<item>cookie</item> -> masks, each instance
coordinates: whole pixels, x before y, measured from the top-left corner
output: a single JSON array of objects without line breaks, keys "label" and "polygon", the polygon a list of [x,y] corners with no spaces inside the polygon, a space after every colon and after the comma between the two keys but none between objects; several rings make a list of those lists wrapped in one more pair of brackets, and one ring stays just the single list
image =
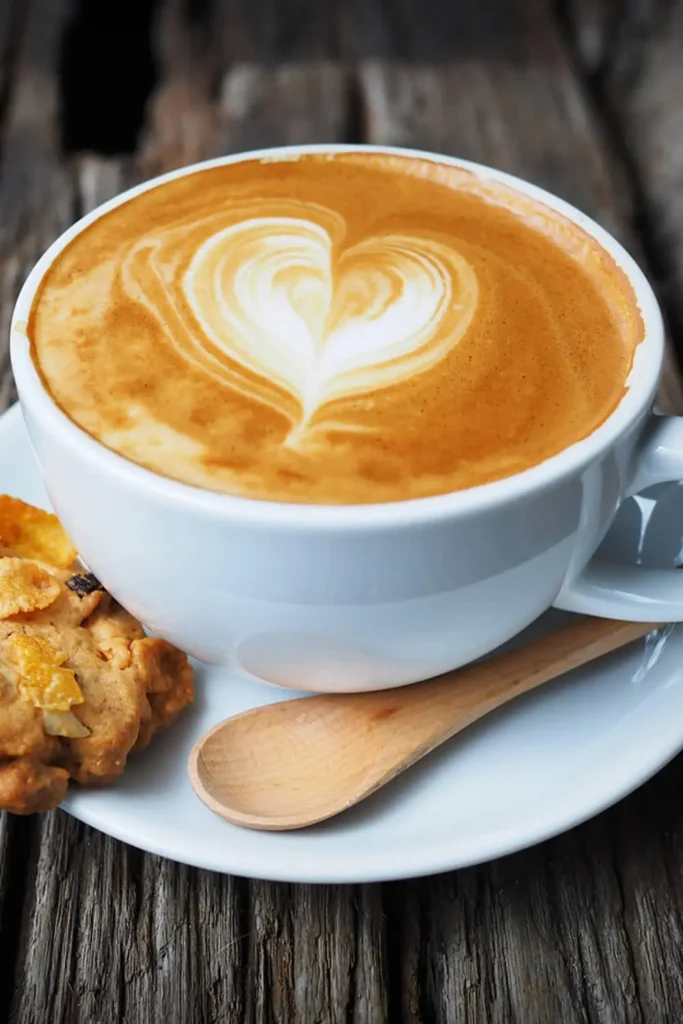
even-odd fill
[{"label": "cookie", "polygon": [[[169,725],[194,698],[193,674],[186,655],[161,639],[146,636],[141,624],[112,599],[93,576],[70,566],[48,564],[47,557],[62,563],[72,549],[53,517],[26,513],[24,503],[12,504],[0,497],[0,807],[18,814],[55,808],[65,796],[69,778],[83,784],[109,783],[124,771],[130,751],[144,748],[158,730]],[[7,509],[18,509],[24,528],[13,532]]]}]

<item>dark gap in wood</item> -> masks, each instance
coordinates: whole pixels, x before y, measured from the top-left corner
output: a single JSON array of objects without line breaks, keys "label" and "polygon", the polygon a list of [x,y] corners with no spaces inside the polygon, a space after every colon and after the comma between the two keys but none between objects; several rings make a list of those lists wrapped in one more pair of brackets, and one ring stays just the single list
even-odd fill
[{"label": "dark gap in wood", "polygon": [[583,87],[587,102],[592,107],[608,148],[616,162],[621,165],[630,195],[631,225],[643,255],[644,269],[654,286],[664,316],[665,324],[672,342],[679,370],[683,371],[683,316],[666,298],[664,284],[671,275],[664,252],[658,241],[648,194],[636,161],[631,153],[618,116],[611,104],[606,86],[607,76],[601,72],[592,73],[584,66],[576,39],[571,29],[571,23],[564,15],[564,6],[561,2],[556,4],[557,20],[578,80]]},{"label": "dark gap in wood", "polygon": [[409,887],[404,883],[387,883],[381,889],[381,908],[385,921],[386,945],[386,967],[385,980],[387,1004],[387,1021],[391,1024],[395,1021],[400,1021],[405,1017],[402,1003],[403,981],[403,950],[405,939],[405,914],[404,897]]},{"label": "dark gap in wood", "polygon": [[[329,60],[334,60],[340,57],[338,33],[334,29],[334,19],[319,21],[315,18],[330,0],[285,0],[279,6],[279,10],[271,15],[275,27],[268,57],[264,54],[264,63],[276,64],[282,60],[286,62],[313,54],[322,55]],[[264,13],[263,17],[269,17]]]},{"label": "dark gap in wood", "polygon": [[367,113],[364,102],[363,93],[357,73],[355,69],[349,73],[345,86],[345,102],[346,106],[344,118],[343,133],[343,141],[350,143],[361,143],[367,141]]},{"label": "dark gap in wood", "polygon": [[257,879],[240,878],[240,887],[244,893],[243,912],[240,917],[242,935],[245,943],[243,965],[243,974],[246,981],[252,983],[245,986],[243,1007],[245,1024],[276,1024],[269,1014],[267,1018],[263,1013],[257,1021],[260,993],[256,991],[252,979],[257,979],[261,985],[272,990],[272,979],[268,961],[260,962],[257,941],[252,941],[257,931],[254,907],[259,885],[264,884]]},{"label": "dark gap in wood", "polygon": [[642,58],[647,49],[645,45],[648,35],[656,34],[672,15],[679,0],[648,0],[644,3],[640,0],[611,0],[606,6],[602,32],[603,42],[601,60],[595,69],[599,81],[616,85],[621,89],[628,90],[636,84],[642,71]]},{"label": "dark gap in wood", "polygon": [[248,995],[246,982],[248,978],[249,948],[252,924],[250,910],[250,898],[249,883],[246,878],[233,876],[233,893],[237,908],[236,912],[238,932],[236,943],[238,947],[236,951],[236,956],[243,969],[240,973],[240,1000],[239,1004],[246,1015]]},{"label": "dark gap in wood", "polygon": [[429,920],[427,908],[430,904],[426,891],[428,884],[436,885],[437,883],[423,879],[417,882],[418,891],[416,897],[416,902],[418,909],[418,921],[417,934],[420,939],[417,961],[416,980],[418,989],[417,994],[420,1024],[438,1024],[441,1015],[434,1004],[429,990],[434,988],[430,981],[433,977],[432,968],[433,952],[430,941],[432,934],[431,924]]},{"label": "dark gap in wood", "polygon": [[156,62],[153,55],[151,24],[160,0],[77,0],[73,15],[65,30],[59,64],[62,146],[67,153],[90,152],[106,156],[134,153],[143,123],[146,105],[157,78]]},{"label": "dark gap in wood", "polygon": [[595,71],[595,84],[605,81],[612,71],[616,63],[623,44],[622,34],[620,28],[627,19],[629,4],[629,0],[617,0],[608,6],[608,17],[605,22],[604,29],[604,44],[600,59]]},{"label": "dark gap in wood", "polygon": [[628,967],[633,988],[633,996],[635,1003],[635,1007],[641,1021],[647,1021],[647,1013],[640,987],[637,964],[632,943],[630,932],[626,923],[626,917],[625,910],[627,903],[624,890],[624,883],[620,868],[619,860],[616,854],[618,847],[618,840],[609,844],[608,849],[611,856],[611,867],[618,891],[620,907],[624,918],[624,931],[626,939],[626,955],[628,962]]},{"label": "dark gap in wood", "polygon": [[126,1024],[127,1018],[127,996],[126,992],[128,983],[124,969],[119,972],[117,1011],[118,1021],[122,1024]]},{"label": "dark gap in wood", "polygon": [[[71,220],[73,224],[88,212],[85,205],[81,187],[74,188],[70,197],[70,204]],[[74,166],[77,162],[74,159]]]},{"label": "dark gap in wood", "polygon": [[361,905],[362,898],[361,887],[356,884],[351,904],[353,919],[352,931],[353,939],[353,947],[350,959],[348,977],[348,988],[345,1017],[346,1024],[354,1024],[356,1013],[356,1002],[358,991],[357,975],[360,956],[360,916],[362,912]]},{"label": "dark gap in wood", "polygon": [[[551,6],[565,38],[572,40],[572,47],[581,58],[585,76],[601,77],[610,73],[620,48],[620,25],[629,20],[630,0],[571,0],[551,0]],[[587,30],[593,29],[595,49],[590,54],[582,37]],[[586,20],[590,12],[597,17],[597,23],[586,25]]]},{"label": "dark gap in wood", "polygon": [[134,883],[134,895],[135,899],[134,908],[134,919],[137,928],[139,923],[141,914],[143,907],[143,888],[142,884],[144,861],[147,855],[141,850],[136,847],[126,846],[126,854],[127,870]]},{"label": "dark gap in wood", "polygon": [[215,0],[184,0],[185,4],[185,12],[188,20],[195,23],[204,22],[205,24],[209,20]]},{"label": "dark gap in wood", "polygon": [[0,1021],[9,1021],[15,986],[15,974],[22,946],[21,935],[25,904],[27,904],[28,882],[31,865],[32,840],[35,832],[34,818],[18,818],[10,823],[13,833],[7,854],[7,863],[4,867],[8,881],[2,908],[2,916],[0,920]]}]

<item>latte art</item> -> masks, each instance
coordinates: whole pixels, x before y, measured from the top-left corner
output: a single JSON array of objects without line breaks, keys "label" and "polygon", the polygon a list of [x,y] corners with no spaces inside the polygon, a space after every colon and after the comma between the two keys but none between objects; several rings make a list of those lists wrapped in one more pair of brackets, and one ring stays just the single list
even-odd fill
[{"label": "latte art", "polygon": [[184,228],[155,231],[136,243],[122,265],[122,280],[129,299],[143,301],[176,351],[216,380],[254,400],[265,401],[292,421],[288,442],[301,439],[316,413],[327,403],[391,386],[434,366],[456,345],[467,329],[477,306],[477,278],[469,262],[446,244],[414,234],[377,234],[345,248],[346,226],[342,217],[313,205],[277,203],[281,215],[264,215],[263,206],[223,210],[201,224],[201,243],[192,256],[197,237]]},{"label": "latte art", "polygon": [[358,151],[293,159],[247,160],[194,172],[149,189],[92,222],[57,256],[38,290],[27,328],[35,363],[54,399],[75,422],[106,446],[147,468],[192,485],[259,499],[338,504],[392,501],[443,493],[505,477],[546,459],[593,431],[619,403],[643,326],[631,287],[607,253],[578,226],[502,185],[488,183],[460,168],[424,159]]}]

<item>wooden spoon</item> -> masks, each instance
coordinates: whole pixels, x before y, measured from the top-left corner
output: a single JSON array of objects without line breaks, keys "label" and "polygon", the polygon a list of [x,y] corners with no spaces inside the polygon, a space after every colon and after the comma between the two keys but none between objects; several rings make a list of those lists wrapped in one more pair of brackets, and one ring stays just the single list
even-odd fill
[{"label": "wooden spoon", "polygon": [[422,683],[377,692],[324,695],[290,700],[253,709],[223,721],[198,740],[189,757],[189,775],[196,793],[211,810],[236,825],[263,830],[296,830],[330,818],[358,803],[463,729],[506,702],[558,676],[621,647],[657,628],[658,624],[629,622],[587,617],[517,649]]}]

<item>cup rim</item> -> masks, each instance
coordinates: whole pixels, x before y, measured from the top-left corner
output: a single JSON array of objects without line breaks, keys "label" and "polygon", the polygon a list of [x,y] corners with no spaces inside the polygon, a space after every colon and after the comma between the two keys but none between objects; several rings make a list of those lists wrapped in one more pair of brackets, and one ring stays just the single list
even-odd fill
[{"label": "cup rim", "polygon": [[[618,241],[591,218],[557,196],[514,175],[469,160],[418,149],[378,145],[325,143],[264,148],[210,159],[170,171],[129,188],[80,218],[56,239],[32,268],[17,298],[10,327],[10,354],[21,405],[48,423],[50,430],[79,455],[129,486],[146,491],[151,496],[198,509],[212,516],[283,526],[329,529],[376,528],[438,520],[492,509],[543,490],[584,469],[620,438],[653,402],[664,353],[664,331],[661,311],[651,285],[634,259]],[[369,504],[311,504],[258,499],[204,489],[170,478],[134,462],[98,441],[69,418],[59,407],[44,385],[31,358],[26,326],[37,289],[52,262],[73,238],[102,216],[140,194],[172,180],[215,167],[250,160],[313,153],[343,153],[347,152],[377,153],[421,159],[464,168],[482,179],[504,184],[555,211],[582,228],[612,257],[632,285],[644,326],[644,335],[637,347],[622,399],[612,413],[589,435],[534,466],[510,476],[462,490],[432,496]]]}]

